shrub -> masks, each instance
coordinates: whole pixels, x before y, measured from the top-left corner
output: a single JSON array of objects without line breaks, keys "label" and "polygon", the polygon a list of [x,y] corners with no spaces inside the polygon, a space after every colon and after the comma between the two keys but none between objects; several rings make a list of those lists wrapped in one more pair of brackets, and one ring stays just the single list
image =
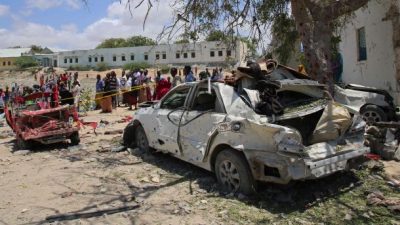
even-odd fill
[{"label": "shrub", "polygon": [[97,64],[95,69],[97,70],[95,71],[101,71],[99,72],[104,71],[105,71],[109,69],[109,68],[108,64],[104,62],[101,62]]},{"label": "shrub", "polygon": [[151,65],[146,62],[136,62],[134,63],[129,63],[124,65],[123,68],[125,70],[133,71],[135,70],[142,69],[146,69],[150,67],[150,66]]},{"label": "shrub", "polygon": [[164,65],[162,66],[160,66],[162,67],[158,69],[160,70],[162,74],[168,74],[170,72],[170,68],[168,66]]},{"label": "shrub", "polygon": [[18,58],[17,58],[15,62],[15,63],[17,66],[17,67],[21,68],[21,69],[30,67],[34,67],[38,65],[37,61],[32,57],[30,56],[22,56]]}]

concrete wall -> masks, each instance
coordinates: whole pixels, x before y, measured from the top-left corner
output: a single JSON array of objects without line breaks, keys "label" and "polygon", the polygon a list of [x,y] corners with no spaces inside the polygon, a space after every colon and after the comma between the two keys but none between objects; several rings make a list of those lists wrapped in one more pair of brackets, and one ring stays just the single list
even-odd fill
[{"label": "concrete wall", "polygon": [[[59,67],[79,66],[89,66],[94,67],[103,60],[107,64],[112,67],[120,67],[128,63],[137,62],[146,62],[152,65],[163,64],[211,64],[224,63],[228,61],[235,63],[244,59],[247,53],[247,45],[238,41],[235,46],[231,48],[220,42],[203,42],[187,44],[175,44],[167,45],[147,46],[123,48],[97,49],[89,50],[81,50],[61,52],[58,53],[58,61]],[[133,60],[131,60],[131,55],[135,56]],[[214,52],[214,56],[211,56],[211,52]],[[230,51],[231,57],[227,56]],[[147,54],[147,60],[144,58]],[[177,54],[179,54],[179,58],[177,58]],[[125,62],[123,59],[125,56]],[[91,57],[91,63],[89,60]]]},{"label": "concrete wall", "polygon": [[[346,83],[355,83],[367,86],[375,87],[387,90],[395,99],[395,104],[400,104],[399,86],[396,80],[394,47],[392,39],[393,30],[391,21],[386,21],[382,20],[385,16],[391,4],[390,0],[384,1],[370,1],[367,8],[361,9],[356,12],[354,20],[343,29],[342,35],[342,41],[340,44],[340,50],[343,56],[343,81]],[[367,51],[367,60],[358,62],[357,29],[365,26],[365,31]]]},{"label": "concrete wall", "polygon": [[7,70],[14,69],[16,68],[15,63],[16,58],[14,57],[3,57],[1,58],[0,59],[0,70]]}]

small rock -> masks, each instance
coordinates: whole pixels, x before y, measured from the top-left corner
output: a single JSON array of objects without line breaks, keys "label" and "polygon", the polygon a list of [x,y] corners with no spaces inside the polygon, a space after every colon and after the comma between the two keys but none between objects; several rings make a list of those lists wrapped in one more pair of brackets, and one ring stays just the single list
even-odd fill
[{"label": "small rock", "polygon": [[105,187],[104,187],[100,189],[100,192],[103,193],[107,192],[107,188]]},{"label": "small rock", "polygon": [[124,146],[118,146],[120,147],[115,147],[111,149],[111,152],[120,152],[126,150],[126,147]]},{"label": "small rock", "polygon": [[344,218],[344,220],[348,221],[352,220],[352,216],[350,214],[346,214]]},{"label": "small rock", "polygon": [[150,183],[150,179],[146,176],[147,177],[143,177],[142,179],[139,180],[142,182]]},{"label": "small rock", "polygon": [[204,200],[204,199],[200,201],[200,203],[205,204],[209,203],[206,201],[208,200]]},{"label": "small rock", "polygon": [[160,183],[160,176],[158,175],[154,175],[151,177],[151,181],[155,183]]},{"label": "small rock", "polygon": [[219,212],[218,213],[218,214],[223,215],[228,213],[228,211],[227,210],[223,210]]},{"label": "small rock", "polygon": [[361,215],[365,218],[369,219],[370,217],[368,213],[364,213]]},{"label": "small rock", "polygon": [[24,213],[30,210],[26,208],[24,209],[23,210],[22,208],[21,213]]},{"label": "small rock", "polygon": [[31,151],[29,150],[19,150],[12,153],[15,155],[27,155],[31,153]]}]

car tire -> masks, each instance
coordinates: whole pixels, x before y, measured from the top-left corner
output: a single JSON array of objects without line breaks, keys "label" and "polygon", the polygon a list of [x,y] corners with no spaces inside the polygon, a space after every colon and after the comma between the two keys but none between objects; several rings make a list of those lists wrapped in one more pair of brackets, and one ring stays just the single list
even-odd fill
[{"label": "car tire", "polygon": [[147,137],[144,130],[142,126],[138,126],[135,130],[135,141],[136,147],[137,147],[142,151],[146,152],[150,152],[150,149]]},{"label": "car tire", "polygon": [[137,125],[132,122],[128,124],[124,130],[123,137],[123,144],[124,146],[129,148],[132,147],[135,133],[135,128]]},{"label": "car tire", "polygon": [[70,139],[71,145],[72,145],[74,146],[79,144],[80,142],[79,132],[75,132],[71,134]]},{"label": "car tire", "polygon": [[16,142],[16,146],[18,150],[30,150],[32,146],[32,145],[31,141],[26,141],[21,138],[22,137],[17,137]]},{"label": "car tire", "polygon": [[388,121],[388,117],[384,110],[378,106],[374,105],[367,105],[360,110],[360,113],[363,119],[368,123],[383,122]]},{"label": "car tire", "polygon": [[227,149],[222,151],[217,155],[215,163],[215,171],[218,182],[222,186],[224,190],[231,192],[240,192],[247,195],[253,194],[256,192],[256,188],[257,184],[254,179],[251,172],[247,161],[244,156],[237,151],[231,149]]}]

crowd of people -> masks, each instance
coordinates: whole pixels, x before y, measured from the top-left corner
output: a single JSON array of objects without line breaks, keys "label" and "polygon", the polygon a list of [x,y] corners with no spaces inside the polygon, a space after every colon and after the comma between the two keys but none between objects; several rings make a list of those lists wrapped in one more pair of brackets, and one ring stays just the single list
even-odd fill
[{"label": "crowd of people", "polygon": [[130,109],[136,109],[139,103],[150,101],[159,100],[172,88],[184,82],[191,82],[210,78],[213,81],[222,80],[223,78],[222,68],[213,70],[212,74],[208,73],[208,68],[203,72],[200,73],[197,79],[190,66],[185,66],[183,70],[183,78],[180,74],[181,71],[174,67],[170,69],[170,73],[162,75],[161,71],[157,71],[154,79],[149,75],[148,70],[143,70],[139,69],[126,73],[124,70],[119,78],[114,71],[107,73],[103,79],[101,75],[97,75],[96,88],[96,108],[100,108],[102,99],[110,96],[112,100],[111,102],[113,108],[124,105]]},{"label": "crowd of people", "polygon": [[[158,70],[154,78],[149,75],[148,70],[142,69],[127,72],[123,70],[121,75],[117,76],[116,71],[108,72],[104,78],[100,74],[96,76],[95,96],[96,108],[100,108],[102,100],[110,97],[112,108],[120,106],[128,107],[132,110],[137,108],[139,103],[150,101],[159,100],[172,88],[184,82],[192,82],[198,80],[210,79],[212,81],[216,81],[224,79],[222,69],[214,68],[210,74],[208,67],[197,76],[192,70],[191,66],[185,66],[182,71],[176,68],[171,68],[168,74],[163,74]],[[78,72],[72,73],[73,72],[58,74],[54,72],[50,74],[40,73],[35,74],[34,78],[39,83],[30,87],[16,84],[12,84],[11,88],[0,89],[0,108],[6,104],[16,96],[26,96],[37,92],[46,93],[50,100],[51,107],[68,104],[75,105],[79,110],[79,106],[81,91],[81,86]]]}]

